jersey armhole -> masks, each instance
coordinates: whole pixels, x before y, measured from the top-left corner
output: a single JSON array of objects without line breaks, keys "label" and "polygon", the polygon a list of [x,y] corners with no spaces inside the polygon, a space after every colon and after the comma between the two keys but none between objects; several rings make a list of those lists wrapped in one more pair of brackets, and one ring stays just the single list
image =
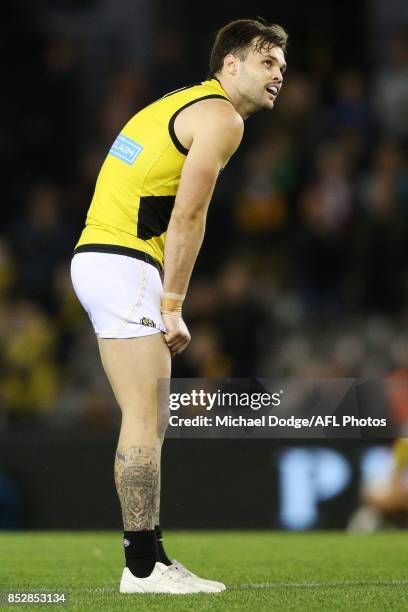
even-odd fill
[{"label": "jersey armhole", "polygon": [[168,128],[169,134],[174,145],[179,152],[184,155],[187,155],[189,150],[183,146],[177,137],[175,131],[174,127],[175,121],[180,112],[186,108],[200,101],[207,99],[215,98],[224,99],[228,101],[230,100],[226,97],[218,94],[212,94],[204,96],[195,99],[185,104],[176,111],[171,117],[169,121]]}]

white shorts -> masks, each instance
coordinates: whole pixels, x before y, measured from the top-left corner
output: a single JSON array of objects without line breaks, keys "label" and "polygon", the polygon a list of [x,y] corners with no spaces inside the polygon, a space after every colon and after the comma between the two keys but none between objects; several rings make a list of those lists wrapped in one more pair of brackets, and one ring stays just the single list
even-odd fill
[{"label": "white shorts", "polygon": [[98,338],[128,338],[139,337],[166,331],[161,315],[160,307],[163,288],[159,272],[153,265],[132,257],[116,254],[97,252],[82,252],[74,255],[71,265],[71,278],[76,293],[82,305],[87,312]]}]

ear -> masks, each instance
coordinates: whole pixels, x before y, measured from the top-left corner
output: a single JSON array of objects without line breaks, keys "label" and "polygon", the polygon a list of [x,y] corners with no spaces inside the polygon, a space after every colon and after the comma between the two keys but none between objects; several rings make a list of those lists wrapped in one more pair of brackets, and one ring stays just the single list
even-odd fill
[{"label": "ear", "polygon": [[224,59],[224,68],[229,75],[235,76],[238,70],[238,66],[239,58],[236,56],[230,53],[231,54],[226,55]]}]

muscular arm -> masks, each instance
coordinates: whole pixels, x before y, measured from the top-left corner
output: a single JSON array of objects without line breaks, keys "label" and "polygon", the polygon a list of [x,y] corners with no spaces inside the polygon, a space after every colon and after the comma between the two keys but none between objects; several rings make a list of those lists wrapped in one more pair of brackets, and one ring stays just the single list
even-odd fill
[{"label": "muscular arm", "polygon": [[164,258],[164,291],[182,294],[186,293],[193,267],[204,237],[206,214],[219,172],[239,145],[243,130],[242,121],[237,117],[235,112],[225,107],[226,102],[220,102],[218,109],[214,103],[212,108],[202,113],[198,124],[193,135],[193,141],[183,167],[181,178],[167,233]]},{"label": "muscular arm", "polygon": [[[206,109],[202,110],[193,130],[193,140],[184,164],[177,194],[167,233],[164,258],[164,294],[186,294],[191,275],[204,235],[207,211],[219,172],[237,148],[242,138],[243,124],[241,119],[225,101],[211,101]],[[166,340],[172,352],[181,352],[190,338],[177,342],[168,334]],[[168,318],[164,321],[168,327],[171,322]]]}]

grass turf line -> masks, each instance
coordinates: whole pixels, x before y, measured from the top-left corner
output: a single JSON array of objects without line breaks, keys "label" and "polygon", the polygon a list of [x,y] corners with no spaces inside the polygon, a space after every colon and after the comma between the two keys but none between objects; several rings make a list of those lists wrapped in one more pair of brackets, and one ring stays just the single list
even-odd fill
[{"label": "grass turf line", "polygon": [[169,532],[165,534],[165,544],[169,554],[203,577],[224,581],[229,589],[223,593],[174,596],[168,595],[120,595],[117,591],[123,564],[121,534],[109,532],[48,532],[0,533],[0,591],[65,591],[68,595],[68,605],[2,606],[0,610],[22,609],[89,610],[147,610],[192,611],[265,610],[321,611],[352,610],[359,611],[407,610],[408,590],[407,560],[408,538],[407,532],[389,532],[367,535],[355,535],[333,532],[304,533],[260,532]]}]

